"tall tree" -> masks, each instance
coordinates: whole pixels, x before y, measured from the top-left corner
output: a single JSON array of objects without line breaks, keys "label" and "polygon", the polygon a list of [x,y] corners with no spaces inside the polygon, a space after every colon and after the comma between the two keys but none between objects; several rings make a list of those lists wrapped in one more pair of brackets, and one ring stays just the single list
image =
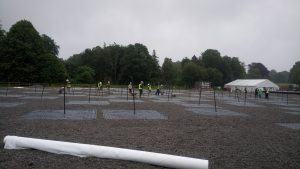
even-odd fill
[{"label": "tall tree", "polygon": [[219,70],[221,69],[222,59],[219,51],[212,49],[207,49],[206,51],[202,53],[202,60],[205,66],[205,67],[210,68],[215,68]]},{"label": "tall tree", "polygon": [[246,76],[246,72],[244,63],[240,62],[238,58],[237,57],[233,57],[231,58],[231,62],[230,66],[232,71],[233,78],[232,80],[244,78]]},{"label": "tall tree", "polygon": [[52,83],[60,83],[64,82],[64,81],[67,76],[66,70],[64,65],[63,60],[60,59],[51,53],[46,53],[48,54],[40,55],[39,58],[39,63],[36,67],[36,70],[40,70],[37,73],[39,82],[43,82],[51,84]]},{"label": "tall tree", "polygon": [[37,57],[45,53],[45,51],[42,40],[38,33],[30,22],[25,20],[21,20],[12,26],[3,41],[3,45],[1,53],[2,57],[1,58],[1,62],[0,70],[4,73],[5,77],[11,81],[38,81],[35,67],[38,63]]},{"label": "tall tree", "polygon": [[[122,83],[132,81],[135,83],[139,83],[137,82],[142,81],[147,82],[151,80],[151,70],[153,63],[149,64],[148,65],[148,61],[155,62],[151,55],[149,55],[147,47],[141,44],[136,43],[138,44],[133,45],[129,45],[126,49],[121,61],[121,73],[120,77]],[[157,67],[152,68],[157,70]]]},{"label": "tall tree", "polygon": [[269,79],[274,82],[277,83],[288,83],[289,77],[289,72],[286,71],[278,72],[275,70],[271,70],[269,73]]},{"label": "tall tree", "polygon": [[269,70],[261,63],[252,63],[247,66],[249,67],[248,74],[248,78],[255,79],[265,79],[269,78]]},{"label": "tall tree", "polygon": [[160,68],[158,60],[158,57],[156,56],[156,52],[157,51],[153,50],[152,55],[149,57],[147,57],[148,67],[148,69],[150,80],[153,84],[154,83],[159,81],[160,73]]},{"label": "tall tree", "polygon": [[220,67],[223,75],[224,82],[226,83],[232,81],[234,79],[233,72],[231,65],[231,61],[232,61],[230,57],[226,56],[225,55],[222,59],[222,63]]},{"label": "tall tree", "polygon": [[174,83],[177,85],[182,85],[180,86],[184,85],[183,81],[182,80],[182,65],[180,61],[176,61],[178,62],[173,62],[173,67],[175,72],[176,78]]},{"label": "tall tree", "polygon": [[209,68],[205,71],[207,71],[207,76],[208,76],[207,80],[212,83],[213,86],[221,86],[223,83],[223,75],[218,69],[214,68]]},{"label": "tall tree", "polygon": [[[56,54],[58,54],[58,47],[52,39],[46,35],[40,36],[38,32],[29,21],[25,20],[21,20],[12,26],[9,31],[4,37],[1,43],[0,54],[0,67],[1,81],[7,81],[34,82],[50,82],[48,83],[57,82],[63,80],[66,72],[61,60],[57,58]],[[51,45],[54,48],[50,48]]]},{"label": "tall tree", "polygon": [[190,62],[192,61],[188,58],[186,57],[184,58],[183,58],[181,62],[181,66],[184,67],[185,64]]},{"label": "tall tree", "polygon": [[293,66],[290,71],[290,75],[289,79],[290,77],[290,82],[293,83],[300,85],[300,61],[299,61],[297,62],[293,65]]},{"label": "tall tree", "polygon": [[56,56],[57,56],[59,52],[59,48],[60,48],[52,38],[44,34],[41,36],[43,43],[44,47],[48,54],[49,53],[50,53]]},{"label": "tall tree", "polygon": [[76,76],[74,77],[74,81],[77,83],[89,83],[87,84],[93,83],[95,82],[94,77],[95,77],[95,73],[94,69],[91,68],[87,66],[81,66],[76,68]]},{"label": "tall tree", "polygon": [[2,25],[0,23],[0,43],[5,36],[5,30],[2,29]]},{"label": "tall tree", "polygon": [[162,78],[163,82],[170,85],[171,84],[173,85],[176,79],[176,75],[175,73],[176,71],[171,58],[165,58],[162,66]]},{"label": "tall tree", "polygon": [[189,88],[194,86],[194,83],[200,80],[200,67],[195,64],[194,62],[190,62],[185,64],[182,70],[182,79],[185,85],[187,85]]}]

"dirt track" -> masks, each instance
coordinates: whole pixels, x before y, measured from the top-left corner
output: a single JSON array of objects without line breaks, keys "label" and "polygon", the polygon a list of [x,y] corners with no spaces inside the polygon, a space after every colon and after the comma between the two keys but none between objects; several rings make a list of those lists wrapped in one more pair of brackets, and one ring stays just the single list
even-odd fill
[{"label": "dirt track", "polygon": [[[220,110],[225,109],[244,114],[244,116],[212,116],[197,114],[187,110],[184,106],[175,103],[177,98],[183,103],[198,104],[197,92],[191,93],[181,90],[177,96],[168,102],[166,96],[144,96],[141,103],[136,104],[136,110],[156,110],[168,118],[163,120],[146,120],[126,119],[120,120],[103,118],[102,110],[112,109],[132,110],[133,106],[131,102],[127,103],[114,102],[107,98],[108,94],[92,97],[92,101],[109,101],[110,105],[67,105],[67,110],[78,110],[97,109],[97,118],[92,120],[49,120],[45,119],[35,120],[25,119],[24,115],[34,110],[63,110],[63,97],[57,94],[58,89],[46,89],[44,96],[59,97],[55,99],[23,99],[27,96],[40,96],[40,89],[36,94],[33,89],[10,89],[8,93],[9,97],[5,96],[5,89],[1,88],[0,103],[24,103],[14,107],[0,107],[0,138],[2,139],[7,135],[11,135],[82,143],[117,147],[163,153],[205,159],[209,160],[209,168],[221,168],[236,169],[247,168],[251,169],[256,168],[300,168],[300,130],[291,129],[277,125],[277,123],[300,123],[300,115],[285,113],[284,107],[296,107],[296,112],[300,112],[300,97],[290,98],[290,104],[294,106],[279,106],[286,101],[277,98],[278,104],[270,104],[263,99],[259,101],[250,99],[255,105],[261,105],[265,107],[248,107],[225,104],[226,99],[235,100],[226,96],[217,95],[220,99],[217,103]],[[65,155],[59,155],[33,150],[5,150],[1,142],[0,157],[0,168],[110,168],[160,168],[162,167],[140,163],[116,160],[93,158],[82,158]],[[77,92],[87,96],[67,96],[67,102],[71,100],[88,100],[87,90],[79,90]],[[210,93],[204,94],[202,104],[209,104],[213,107]],[[120,96],[120,90],[110,95],[114,99],[127,99],[123,92]],[[24,96],[10,97],[17,94]]]}]

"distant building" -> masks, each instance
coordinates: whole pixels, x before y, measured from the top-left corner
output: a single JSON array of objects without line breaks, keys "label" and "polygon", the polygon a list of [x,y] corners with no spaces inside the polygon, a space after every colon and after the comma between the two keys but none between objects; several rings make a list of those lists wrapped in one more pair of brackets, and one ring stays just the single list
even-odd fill
[{"label": "distant building", "polygon": [[257,88],[262,88],[266,87],[267,88],[271,91],[274,91],[279,90],[279,86],[274,83],[271,81],[267,79],[238,79],[236,80],[231,82],[224,85],[224,88],[226,88],[232,91],[236,89],[244,90],[244,88],[247,88],[248,91],[253,91]]}]

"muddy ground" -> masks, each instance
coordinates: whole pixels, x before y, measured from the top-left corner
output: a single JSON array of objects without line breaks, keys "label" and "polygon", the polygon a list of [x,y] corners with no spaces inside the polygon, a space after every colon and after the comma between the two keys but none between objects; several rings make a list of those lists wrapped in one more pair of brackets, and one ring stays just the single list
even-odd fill
[{"label": "muddy ground", "polygon": [[[209,160],[209,168],[214,169],[268,168],[272,169],[283,168],[300,169],[300,130],[281,126],[277,123],[300,123],[300,96],[289,96],[289,101],[287,106],[285,96],[271,94],[270,100],[258,99],[248,96],[247,101],[262,107],[248,106],[238,106],[230,104],[237,101],[233,94],[229,97],[228,93],[217,93],[217,99],[218,111],[229,110],[242,114],[240,115],[205,115],[201,114],[202,109],[198,107],[200,114],[187,110],[199,103],[198,91],[174,91],[176,97],[168,100],[167,95],[162,96],[144,95],[136,105],[136,110],[154,110],[164,115],[168,119],[105,119],[101,110],[133,110],[133,102],[113,102],[114,99],[127,99],[126,90],[112,89],[110,94],[106,92],[97,94],[91,89],[90,101],[108,101],[109,105],[69,104],[65,105],[67,110],[97,110],[97,119],[79,120],[62,119],[58,120],[40,119],[29,119],[25,116],[30,112],[36,110],[63,110],[63,95],[58,94],[58,88],[45,89],[42,97],[58,97],[54,99],[41,99],[27,96],[41,97],[42,88],[9,88],[11,89],[1,88],[0,99],[0,138],[3,139],[6,135],[10,135],[82,143],[116,147],[177,155]],[[109,168],[113,169],[122,168],[164,168],[158,166],[128,161],[94,158],[81,158],[68,155],[59,155],[30,149],[18,150],[6,150],[1,142],[0,155],[0,168],[43,168],[47,169],[60,168]],[[88,101],[88,89],[78,89],[67,95],[66,102],[75,101]],[[214,105],[212,92],[203,91],[200,105],[210,105],[212,110]],[[7,103],[22,103],[15,106],[8,107]],[[238,100],[243,104],[242,95]],[[191,104],[187,108],[184,104]],[[293,108],[292,112],[286,108]]]}]

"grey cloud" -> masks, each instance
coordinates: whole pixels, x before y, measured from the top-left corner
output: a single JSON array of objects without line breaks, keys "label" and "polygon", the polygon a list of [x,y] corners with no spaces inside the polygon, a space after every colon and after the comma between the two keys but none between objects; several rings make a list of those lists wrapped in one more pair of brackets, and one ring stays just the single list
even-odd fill
[{"label": "grey cloud", "polygon": [[75,1],[69,0],[65,1],[55,0],[50,1],[28,0],[0,0],[0,17],[1,23],[6,30],[19,19],[27,19],[31,21],[39,32],[51,36],[60,46],[60,57],[67,58],[73,54],[81,52],[87,48],[91,48],[104,43],[111,44],[115,42],[119,44],[126,45],[138,42],[145,44],[150,52],[155,48],[162,64],[164,57],[171,57],[174,61],[180,60],[184,57],[198,56],[208,48],[218,49],[222,55],[235,56],[247,64],[254,62],[261,62],[271,69],[275,69],[279,71],[290,69],[295,61],[299,61],[300,27],[300,1],[296,0],[223,0],[190,0],[186,1],[178,0],[103,0]]}]

